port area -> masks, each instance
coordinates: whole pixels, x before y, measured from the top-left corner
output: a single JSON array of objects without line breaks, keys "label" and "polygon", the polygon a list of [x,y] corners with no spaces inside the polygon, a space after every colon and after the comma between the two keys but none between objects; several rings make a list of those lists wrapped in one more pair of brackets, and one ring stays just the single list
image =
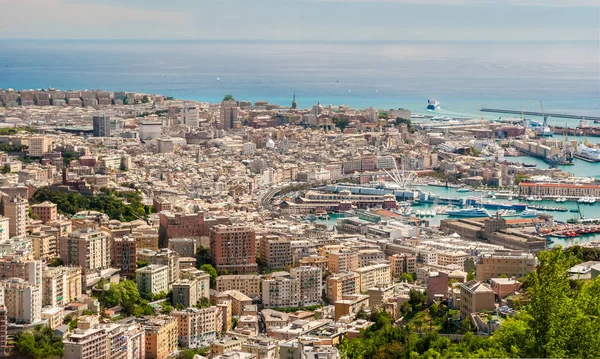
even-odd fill
[{"label": "port area", "polygon": [[513,114],[520,115],[520,114],[532,116],[538,116],[543,117],[544,115],[556,118],[560,118],[575,119],[600,121],[600,117],[594,116],[586,116],[570,114],[550,113],[545,113],[532,111],[528,111],[505,109],[501,109],[487,108],[483,107],[480,111],[483,112],[498,113]]},{"label": "port area", "polygon": [[600,217],[595,219],[587,219],[579,220],[580,223],[574,224],[566,224],[558,225],[551,227],[541,229],[539,234],[547,237],[566,238],[573,238],[583,236],[596,234],[600,233]]},{"label": "port area", "polygon": [[[551,126],[551,130],[553,131],[555,135],[567,135],[571,136],[590,137],[600,137],[600,127],[586,127],[572,128],[557,126]],[[597,123],[600,122],[600,118],[599,120],[593,120]]]}]

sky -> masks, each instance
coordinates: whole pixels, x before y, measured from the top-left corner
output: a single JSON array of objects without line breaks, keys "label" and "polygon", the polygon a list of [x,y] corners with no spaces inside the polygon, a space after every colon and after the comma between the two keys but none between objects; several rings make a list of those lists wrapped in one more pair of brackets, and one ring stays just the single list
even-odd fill
[{"label": "sky", "polygon": [[0,0],[0,39],[173,39],[226,40],[333,41],[397,41],[412,40],[443,41],[458,40],[481,41],[572,41],[576,40],[600,41],[600,0],[167,0]]}]

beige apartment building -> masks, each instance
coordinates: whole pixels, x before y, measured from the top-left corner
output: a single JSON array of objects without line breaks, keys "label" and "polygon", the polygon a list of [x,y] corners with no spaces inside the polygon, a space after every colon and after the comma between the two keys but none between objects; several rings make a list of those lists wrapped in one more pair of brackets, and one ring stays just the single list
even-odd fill
[{"label": "beige apartment building", "polygon": [[525,276],[534,270],[538,263],[537,257],[533,254],[523,252],[519,250],[508,250],[504,251],[497,251],[492,254],[485,254],[480,257],[476,264],[476,279],[479,281],[486,281],[492,278],[498,278],[502,276],[519,278]]},{"label": "beige apartment building", "polygon": [[82,228],[69,234],[67,241],[67,264],[81,267],[84,275],[97,270],[102,270],[110,267],[110,261],[111,257],[109,236],[105,232],[89,228]]},{"label": "beige apartment building", "polygon": [[154,227],[146,226],[140,226],[140,227],[133,229],[130,236],[134,238],[136,242],[136,249],[142,249],[146,248],[150,250],[157,251],[159,250],[158,244],[159,240],[159,236],[158,229]]},{"label": "beige apartment building", "polygon": [[367,265],[375,264],[371,262],[378,262],[382,261],[386,259],[385,254],[381,251],[377,249],[364,249],[358,251],[359,267],[369,266]]},{"label": "beige apartment building", "polygon": [[377,264],[369,266],[360,268],[354,270],[359,276],[359,292],[362,293],[366,292],[370,288],[383,284],[387,284],[391,283],[390,268],[390,264]]},{"label": "beige apartment building", "polygon": [[404,273],[416,273],[416,257],[414,256],[403,254],[394,254],[388,258],[390,265],[391,274],[393,278],[398,278]]},{"label": "beige apartment building", "polygon": [[57,307],[55,306],[63,306],[73,301],[77,298],[81,298],[82,292],[81,267],[57,267],[53,268],[49,267],[44,270],[42,277],[42,304],[45,306]]},{"label": "beige apartment building", "polygon": [[197,283],[197,299],[199,300],[204,297],[205,298],[210,298],[210,275],[204,271],[194,268],[185,268],[180,270],[180,279],[186,279],[195,280]]},{"label": "beige apartment building", "polygon": [[183,347],[201,347],[209,344],[217,339],[217,334],[223,331],[223,321],[221,308],[215,306],[203,309],[193,308],[188,308],[184,310],[173,312],[173,316],[177,319],[179,335],[179,345]]},{"label": "beige apartment building", "polygon": [[162,292],[166,293],[169,291],[168,272],[168,267],[165,265],[152,264],[136,270],[136,282],[139,293],[144,296],[149,297],[158,294]]},{"label": "beige apartment building", "polygon": [[468,258],[468,254],[463,251],[439,251],[437,254],[437,264],[441,266],[454,265],[459,265],[464,270],[464,263]]},{"label": "beige apartment building", "polygon": [[42,157],[46,153],[51,151],[52,147],[52,139],[46,136],[34,136],[29,138],[28,152],[30,157]]},{"label": "beige apartment building", "polygon": [[42,285],[42,261],[33,259],[33,255],[23,256],[6,256],[0,257],[0,279],[20,278],[38,287]]},{"label": "beige apartment building", "polygon": [[328,270],[328,258],[323,256],[316,255],[312,255],[310,256],[304,257],[298,260],[299,265],[302,266],[310,266],[317,267],[321,268],[322,272],[322,273],[326,273]]},{"label": "beige apartment building", "polygon": [[24,280],[19,278],[13,278],[6,280],[0,281],[0,292],[3,293],[4,302],[7,312],[7,319],[18,324],[32,324],[41,321],[42,300],[40,287],[35,286]]},{"label": "beige apartment building", "polygon": [[328,260],[328,268],[331,273],[340,273],[345,272],[352,271],[359,268],[359,259],[357,251],[348,250],[339,251],[333,252],[327,254]]},{"label": "beige apartment building", "polygon": [[218,292],[222,292],[230,290],[237,290],[250,297],[256,297],[261,295],[260,287],[261,283],[260,277],[257,275],[221,275],[216,278],[216,289]]},{"label": "beige apartment building", "polygon": [[164,359],[171,355],[177,348],[178,344],[178,323],[176,318],[172,316],[161,315],[159,316],[150,318],[144,325],[145,335],[145,351],[147,359]]},{"label": "beige apartment building", "polygon": [[336,301],[341,300],[344,295],[349,295],[356,294],[360,293],[360,279],[358,274],[354,272],[347,272],[343,273],[339,273],[331,275],[327,279],[327,297],[331,303],[335,303]]},{"label": "beige apartment building", "polygon": [[460,283],[460,310],[461,318],[466,318],[470,316],[470,314],[485,310],[495,310],[495,293],[489,286],[483,283],[474,280],[464,283]]},{"label": "beige apartment building", "polygon": [[39,232],[35,232],[27,236],[32,242],[34,253],[34,257],[48,262],[59,255],[58,240],[55,233],[41,231]]},{"label": "beige apartment building", "polygon": [[100,328],[78,329],[80,328],[74,330],[73,334],[68,339],[64,341],[64,359],[108,359],[107,335],[106,331]]},{"label": "beige apartment building", "polygon": [[291,266],[292,262],[291,247],[291,242],[288,238],[271,235],[265,235],[259,239],[260,247],[259,253],[261,262],[271,269],[285,269]]},{"label": "beige apartment building", "polygon": [[3,215],[9,219],[9,237],[20,236],[25,236],[27,233],[27,214],[29,206],[27,200],[20,197],[15,197],[9,200],[2,199],[3,211]]},{"label": "beige apartment building", "polygon": [[64,359],[77,359],[81,358],[90,359],[145,359],[145,351],[144,330],[136,323],[132,322],[120,324],[114,323],[100,324],[97,317],[82,317],[79,321],[77,329],[64,342]]},{"label": "beige apartment building", "polygon": [[278,271],[277,275],[269,279],[263,280],[262,287],[262,294],[263,303],[266,308],[277,308],[298,307],[300,304],[300,283],[297,279],[282,275]]},{"label": "beige apartment building", "polygon": [[292,278],[294,278],[299,281],[299,298],[301,306],[309,306],[322,303],[322,273],[321,269],[317,267],[304,266],[302,267],[296,267],[291,269],[290,273]]}]

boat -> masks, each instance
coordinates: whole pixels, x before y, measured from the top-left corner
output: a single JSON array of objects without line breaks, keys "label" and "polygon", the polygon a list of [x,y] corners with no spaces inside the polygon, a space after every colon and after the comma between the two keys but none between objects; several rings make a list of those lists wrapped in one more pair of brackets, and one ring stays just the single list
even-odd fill
[{"label": "boat", "polygon": [[524,218],[537,218],[539,214],[539,212],[535,210],[530,209],[526,209],[526,210],[520,213],[519,216],[519,217]]},{"label": "boat", "polygon": [[589,162],[600,162],[600,149],[593,147],[586,141],[583,143],[579,143],[575,151],[574,156]]},{"label": "boat", "polygon": [[585,196],[577,200],[578,203],[587,204],[595,204],[596,202],[596,198],[594,197]]},{"label": "boat", "polygon": [[562,203],[566,202],[566,198],[564,197],[560,197],[556,199],[555,202],[558,203]]},{"label": "boat", "polygon": [[434,111],[440,108],[440,104],[437,100],[433,99],[429,99],[428,101],[427,110]]},{"label": "boat", "polygon": [[450,216],[459,217],[491,217],[490,213],[485,209],[483,208],[465,208],[467,209],[462,209],[450,211],[448,211],[448,215]]},{"label": "boat", "polygon": [[507,199],[508,201],[512,201],[513,199],[512,195],[511,197],[510,195]]},{"label": "boat", "polygon": [[458,189],[457,188],[457,192],[470,192],[470,190],[468,188],[462,187]]},{"label": "boat", "polygon": [[515,217],[518,215],[516,211],[514,210],[499,210],[496,212],[496,216],[505,217],[503,218],[511,217]]}]

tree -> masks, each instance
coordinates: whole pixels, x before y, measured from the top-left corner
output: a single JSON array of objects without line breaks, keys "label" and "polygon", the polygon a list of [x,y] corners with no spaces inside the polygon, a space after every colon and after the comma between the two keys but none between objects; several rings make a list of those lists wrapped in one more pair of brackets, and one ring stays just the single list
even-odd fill
[{"label": "tree", "polygon": [[472,269],[468,271],[467,276],[467,281],[470,281],[475,279],[474,272],[474,270]]},{"label": "tree", "polygon": [[411,273],[405,272],[401,274],[400,279],[401,281],[405,281],[409,283],[414,283],[414,275]]},{"label": "tree", "polygon": [[415,312],[418,310],[426,303],[427,299],[426,295],[422,292],[414,289],[409,290],[409,300],[408,302],[411,307],[413,312]]},{"label": "tree", "polygon": [[215,268],[210,264],[204,264],[199,268],[210,275],[210,286],[214,288],[214,287],[216,284],[217,272]]},{"label": "tree", "polygon": [[142,99],[142,103],[144,103],[145,104],[150,102],[150,98],[146,95],[144,95]]},{"label": "tree", "polygon": [[17,334],[15,338],[15,354],[20,357],[24,357],[38,359],[44,359],[61,358],[64,353],[62,340],[59,336],[55,335],[52,329],[46,326],[45,327],[39,326],[34,329],[35,330]]}]

